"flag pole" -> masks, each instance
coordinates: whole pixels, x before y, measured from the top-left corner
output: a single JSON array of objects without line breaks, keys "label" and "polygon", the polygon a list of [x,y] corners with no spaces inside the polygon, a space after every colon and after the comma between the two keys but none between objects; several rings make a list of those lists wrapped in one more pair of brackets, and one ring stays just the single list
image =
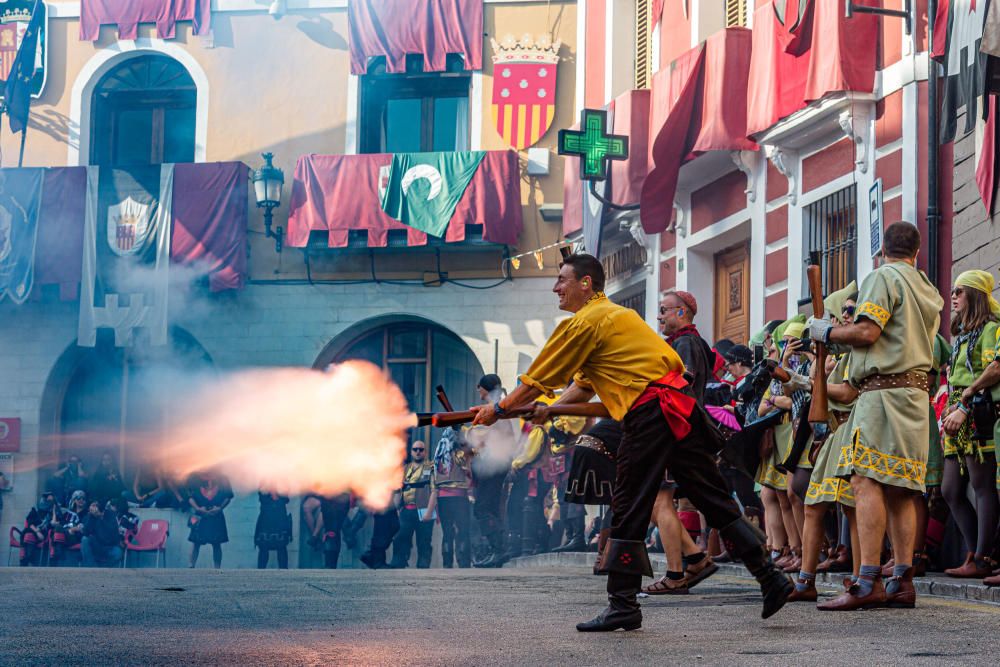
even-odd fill
[{"label": "flag pole", "polygon": [[25,147],[26,134],[27,126],[22,128],[21,133],[19,153],[18,164],[18,168],[21,168],[23,166],[23,162]]}]

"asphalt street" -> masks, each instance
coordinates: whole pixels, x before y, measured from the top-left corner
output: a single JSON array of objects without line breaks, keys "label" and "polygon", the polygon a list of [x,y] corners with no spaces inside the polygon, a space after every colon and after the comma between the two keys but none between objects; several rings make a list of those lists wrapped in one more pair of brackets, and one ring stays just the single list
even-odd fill
[{"label": "asphalt street", "polygon": [[688,595],[645,600],[643,630],[627,633],[581,635],[573,627],[604,606],[603,579],[589,574],[584,568],[384,571],[114,570],[0,568],[0,665],[574,665],[702,664],[707,665],[912,665],[931,664],[996,665],[1000,656],[1000,607],[991,604],[924,598],[916,610],[880,610],[847,614],[818,613],[810,604],[790,606],[768,621],[759,619],[759,601],[753,581],[715,575]]}]

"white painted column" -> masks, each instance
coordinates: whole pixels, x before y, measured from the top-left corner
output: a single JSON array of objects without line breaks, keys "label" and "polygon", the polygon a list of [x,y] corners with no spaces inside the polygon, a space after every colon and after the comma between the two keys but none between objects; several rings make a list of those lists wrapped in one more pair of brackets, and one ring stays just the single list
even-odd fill
[{"label": "white painted column", "polygon": [[619,95],[634,87],[635,47],[635,0],[606,0],[605,31],[605,82],[604,99],[605,105]]},{"label": "white painted column", "polygon": [[690,227],[691,213],[691,192],[677,190],[675,194],[675,208],[677,212],[675,236],[675,260],[676,289],[688,291],[688,277],[689,273],[688,258],[688,244],[687,239]]},{"label": "white painted column", "polygon": [[787,241],[788,252],[787,303],[786,314],[790,317],[798,312],[797,300],[803,296],[803,275],[804,271],[803,224],[803,212],[800,204],[802,160],[798,152],[774,146],[767,146],[767,156],[774,165],[788,180],[788,193],[786,199],[788,207],[787,221],[788,233]]},{"label": "white painted column", "polygon": [[763,150],[752,152],[752,161],[746,159],[746,152],[744,152],[744,162],[751,162],[753,168],[748,178],[748,205],[751,221],[750,252],[750,333],[756,332],[763,326],[765,315],[765,280],[767,191],[766,186],[767,160]]},{"label": "white painted column", "polygon": [[919,93],[917,81],[903,86],[902,121],[902,195],[901,205],[902,219],[917,225],[919,169],[919,152],[918,147],[921,143],[918,135]]},{"label": "white painted column", "polygon": [[859,282],[874,269],[873,259],[870,252],[871,238],[868,209],[868,201],[869,191],[875,181],[875,103],[870,101],[854,101],[850,111],[841,115],[840,121],[845,132],[855,145],[855,163],[854,176],[857,190],[856,194],[858,217],[858,257],[857,274]]}]

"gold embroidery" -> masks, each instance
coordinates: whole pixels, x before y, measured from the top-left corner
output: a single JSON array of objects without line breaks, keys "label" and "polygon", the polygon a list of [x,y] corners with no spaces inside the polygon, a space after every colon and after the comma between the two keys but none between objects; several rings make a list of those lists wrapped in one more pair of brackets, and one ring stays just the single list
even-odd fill
[{"label": "gold embroidery", "polygon": [[856,429],[854,435],[854,442],[851,466],[856,469],[869,470],[883,476],[910,481],[923,485],[926,476],[927,468],[926,462],[883,453],[864,445],[860,440],[860,429]]},{"label": "gold embroidery", "polygon": [[823,502],[843,502],[854,503],[854,497],[849,482],[840,478],[834,477],[832,478],[825,478],[819,483],[810,481],[809,487],[807,491],[807,499],[816,500]]},{"label": "gold embroidery", "polygon": [[890,312],[882,307],[871,302],[865,302],[860,308],[858,312],[858,316],[863,315],[869,316],[884,328],[891,316]]},{"label": "gold embroidery", "polygon": [[783,490],[787,487],[787,483],[785,474],[780,472],[770,463],[765,463],[766,467],[759,481],[760,485],[768,486],[779,490]]}]

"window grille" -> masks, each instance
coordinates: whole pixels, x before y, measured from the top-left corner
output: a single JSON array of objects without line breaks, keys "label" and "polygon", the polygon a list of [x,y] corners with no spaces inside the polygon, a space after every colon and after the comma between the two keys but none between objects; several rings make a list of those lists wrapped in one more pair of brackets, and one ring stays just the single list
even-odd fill
[{"label": "window grille", "polygon": [[[804,211],[806,250],[806,263],[812,251],[820,253],[823,276],[823,293],[827,294],[844,287],[857,277],[857,231],[858,217],[856,197],[856,185],[852,184],[809,205]],[[804,281],[802,294],[805,299],[809,297],[807,285]]]}]

